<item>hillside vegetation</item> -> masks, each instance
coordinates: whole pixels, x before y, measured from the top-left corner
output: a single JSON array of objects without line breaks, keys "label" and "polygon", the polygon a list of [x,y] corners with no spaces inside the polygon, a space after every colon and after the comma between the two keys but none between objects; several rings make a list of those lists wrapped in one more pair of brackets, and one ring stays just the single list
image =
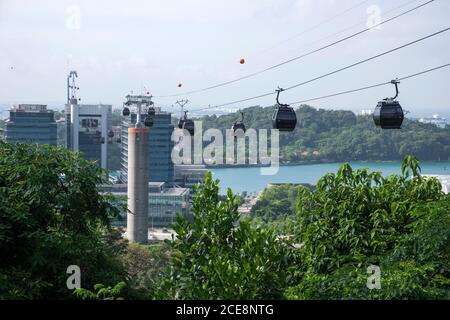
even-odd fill
[{"label": "hillside vegetation", "polygon": [[[402,130],[382,130],[375,127],[371,116],[357,116],[351,111],[317,109],[304,105],[296,110],[298,122],[294,132],[280,133],[280,142],[282,161],[287,162],[293,162],[315,160],[338,161],[369,160],[400,160],[409,154],[413,154],[422,160],[447,160],[450,156],[450,125],[445,130],[432,125],[419,123],[418,121],[405,119]],[[244,109],[244,122],[247,128],[264,129],[270,129],[273,107],[253,107]],[[233,122],[241,118],[237,113],[220,116],[205,116],[197,120],[203,120],[203,129],[216,128],[221,130],[230,129]]]},{"label": "hillside vegetation", "polygon": [[[342,161],[391,160],[402,160],[406,155],[413,154],[423,161],[450,159],[450,125],[445,129],[441,129],[433,125],[420,123],[416,121],[405,119],[402,130],[382,130],[375,127],[371,116],[356,116],[352,111],[318,109],[305,105],[296,110],[298,122],[297,127],[294,132],[280,133],[280,161],[284,163],[310,161],[329,161],[338,162]],[[274,108],[257,106],[244,109],[244,122],[247,128],[262,129],[272,129],[271,119]],[[230,129],[233,123],[241,118],[238,112],[220,116],[205,116],[194,120],[201,120],[204,131],[211,128],[215,128],[224,131]],[[120,170],[120,144],[109,144],[108,166],[109,170]],[[122,119],[121,113],[118,111],[113,113],[113,125],[119,125]],[[172,117],[172,121],[175,126],[178,121],[177,117]],[[205,147],[210,142],[204,142]]]}]

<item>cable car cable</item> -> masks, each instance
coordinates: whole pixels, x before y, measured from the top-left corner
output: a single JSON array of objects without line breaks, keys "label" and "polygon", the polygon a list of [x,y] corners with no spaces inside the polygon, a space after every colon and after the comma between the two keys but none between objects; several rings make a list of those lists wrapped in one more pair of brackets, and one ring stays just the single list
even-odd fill
[{"label": "cable car cable", "polygon": [[[361,25],[362,24],[366,24],[367,18],[363,21],[358,23],[340,30],[340,31],[331,34],[322,38],[309,43],[310,44],[304,45],[307,46],[305,47],[314,45],[328,39],[332,38],[345,32]],[[390,13],[409,5],[410,4],[417,2],[419,0],[412,0],[395,7],[389,10],[384,12],[384,15],[388,15]]]},{"label": "cable car cable", "polygon": [[[353,10],[368,2],[370,0],[364,0],[349,8],[323,21],[299,33],[277,43],[267,48],[256,54],[256,56],[267,52],[281,45],[297,38],[322,26],[323,25],[328,23],[334,20],[339,17],[340,17]],[[416,1],[418,0],[413,0]]]},{"label": "cable car cable", "polygon": [[421,38],[390,50],[360,61],[356,63],[350,65],[336,70],[315,78],[309,80],[292,86],[286,88],[285,90],[289,90],[309,83],[337,73],[354,67],[364,63],[375,59],[390,53],[397,51],[401,49],[417,43],[450,30],[450,28],[446,28],[427,36]]},{"label": "cable car cable", "polygon": [[[297,84],[291,86],[284,89],[285,91],[293,89],[327,77],[354,67],[378,58],[388,54],[399,50],[412,45],[441,34],[450,30],[450,28],[446,28],[436,32],[405,44],[381,53],[366,59],[357,62],[342,68],[333,71],[325,74]],[[239,103],[257,99],[275,94],[275,92],[269,92],[267,93],[261,94],[253,97],[237,100],[231,102],[225,103],[219,105],[211,106],[199,109],[191,110],[191,112],[195,112],[202,111],[210,109],[217,108]]]},{"label": "cable car cable", "polygon": [[392,21],[427,5],[435,1],[436,0],[430,0],[428,1],[388,19],[380,22],[353,34],[316,49],[309,52],[290,59],[277,64],[247,75],[228,81],[204,88],[181,93],[167,95],[157,96],[155,97],[162,98],[175,97],[179,96],[188,95],[201,92],[207,91],[213,89],[231,84],[239,81],[247,79],[266,72],[300,59],[321,51],[355,37],[363,33],[367,32],[384,24]]},{"label": "cable car cable", "polygon": [[[390,85],[392,81],[388,81],[388,82],[381,83],[363,87],[331,94],[326,95],[314,98],[307,99],[290,103],[291,105],[296,104],[300,104],[313,101],[329,98],[342,95],[353,93],[370,89],[383,86]],[[410,75],[400,78],[397,80],[401,81],[422,75],[428,73],[450,66],[450,62],[446,64],[442,65],[434,68],[428,69],[424,71]]]}]

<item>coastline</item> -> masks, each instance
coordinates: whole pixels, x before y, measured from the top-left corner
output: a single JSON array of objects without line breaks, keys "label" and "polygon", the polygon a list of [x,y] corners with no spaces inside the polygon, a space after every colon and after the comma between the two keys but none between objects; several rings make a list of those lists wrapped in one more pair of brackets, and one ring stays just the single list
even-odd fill
[{"label": "coastline", "polygon": [[[359,163],[386,163],[401,162],[401,159],[387,160],[352,160],[348,161],[332,160],[325,159],[323,160],[311,160],[291,162],[285,162],[279,163],[279,167],[299,166],[306,165],[325,164],[344,163],[358,162]],[[258,164],[222,164],[220,165],[205,165],[206,169],[220,169],[243,168],[259,168],[270,167],[270,165]],[[421,161],[421,163],[450,163],[450,161],[434,160],[428,160],[424,161]]]}]

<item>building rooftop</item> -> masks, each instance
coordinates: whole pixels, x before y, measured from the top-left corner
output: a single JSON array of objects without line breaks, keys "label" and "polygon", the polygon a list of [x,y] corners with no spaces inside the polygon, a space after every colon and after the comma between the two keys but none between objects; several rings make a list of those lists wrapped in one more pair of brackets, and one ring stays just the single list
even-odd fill
[{"label": "building rooftop", "polygon": [[[189,188],[174,187],[170,188],[166,188],[166,182],[149,182],[149,194],[157,195],[176,196],[182,196],[189,192]],[[116,184],[112,185],[103,185],[99,187],[106,192],[110,192],[113,194],[120,194],[127,193],[127,184]]]},{"label": "building rooftop", "polygon": [[54,111],[48,110],[47,109],[47,105],[37,104],[19,104],[19,105],[12,106],[14,107],[9,111],[14,112],[52,112]]}]

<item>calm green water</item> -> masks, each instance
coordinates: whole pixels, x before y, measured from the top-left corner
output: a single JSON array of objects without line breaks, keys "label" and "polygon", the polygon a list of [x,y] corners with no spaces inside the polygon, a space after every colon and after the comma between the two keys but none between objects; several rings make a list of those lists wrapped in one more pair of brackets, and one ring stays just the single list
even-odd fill
[{"label": "calm green water", "polygon": [[[272,176],[262,176],[260,173],[260,168],[239,168],[211,169],[213,176],[221,181],[221,190],[223,194],[229,186],[235,193],[239,193],[243,191],[252,192],[262,191],[268,183],[306,183],[315,184],[324,175],[330,172],[335,173],[338,169],[341,163],[332,163],[330,164],[318,164],[290,166],[280,167],[278,173]],[[381,171],[384,175],[401,174],[401,162],[350,162],[352,168],[356,169],[363,168],[367,168],[373,171]],[[421,162],[422,174],[437,174],[450,175],[450,162]]]}]

